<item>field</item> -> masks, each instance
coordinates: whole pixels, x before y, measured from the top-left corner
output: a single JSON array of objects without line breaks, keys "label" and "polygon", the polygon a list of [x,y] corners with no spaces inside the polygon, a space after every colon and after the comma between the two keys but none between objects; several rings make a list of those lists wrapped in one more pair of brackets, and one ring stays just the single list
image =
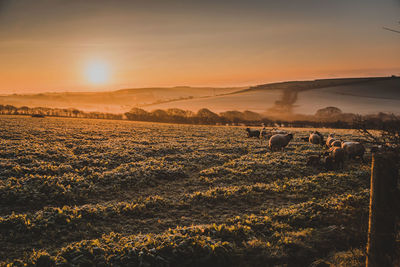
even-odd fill
[{"label": "field", "polygon": [[[142,108],[148,111],[159,109],[179,108],[196,112],[202,108],[206,108],[217,113],[234,110],[242,111],[249,110],[263,114],[269,109],[274,107],[276,102],[282,100],[284,90],[294,91],[302,89],[297,96],[297,100],[293,105],[293,112],[299,114],[313,115],[319,109],[331,106],[339,107],[344,113],[371,114],[382,112],[399,114],[400,96],[400,78],[388,77],[373,78],[323,79],[312,81],[297,81],[265,84],[249,87],[229,87],[225,88],[209,87],[187,87],[183,86],[158,88],[139,88],[100,92],[61,92],[33,94],[22,94],[0,95],[0,104],[18,106],[60,108],[76,108],[85,112],[94,111],[112,113],[125,113],[136,107]],[[309,87],[305,88],[307,82]]]},{"label": "field", "polygon": [[[321,168],[312,168],[305,165],[307,156],[320,153],[321,148],[302,141],[302,137],[308,136],[309,129],[290,129],[296,136],[285,152],[269,152],[257,139],[248,139],[243,128],[142,123],[119,121],[1,116],[0,121],[0,264],[13,263],[18,266],[28,263],[44,266],[60,265],[91,266],[125,266],[268,266],[272,265],[295,266],[328,266],[323,264],[358,266],[363,264],[368,214],[370,166],[356,161],[348,162],[342,171],[328,172]],[[358,138],[357,134],[349,130],[320,129],[325,135],[333,130],[344,139]]]},{"label": "field", "polygon": [[[312,115],[319,109],[331,106],[339,107],[344,113],[367,114],[372,114],[381,112],[394,113],[399,114],[400,95],[398,88],[400,88],[400,78],[387,78],[379,80],[361,81],[359,83],[336,85],[329,84],[333,80],[318,80],[321,84],[317,88],[309,89],[299,92],[297,101],[293,105],[293,113]],[[302,82],[293,82],[285,87],[285,83],[275,85],[271,84],[261,85],[224,95],[204,98],[196,98],[151,105],[143,107],[149,111],[156,109],[178,108],[192,110],[196,111],[202,108],[207,108],[215,112],[223,112],[229,110],[238,110],[240,111],[249,110],[260,113],[265,113],[267,109],[272,108],[277,100],[281,100],[282,96],[282,89],[287,89],[291,90],[300,88]],[[339,78],[336,83],[341,81]]]}]

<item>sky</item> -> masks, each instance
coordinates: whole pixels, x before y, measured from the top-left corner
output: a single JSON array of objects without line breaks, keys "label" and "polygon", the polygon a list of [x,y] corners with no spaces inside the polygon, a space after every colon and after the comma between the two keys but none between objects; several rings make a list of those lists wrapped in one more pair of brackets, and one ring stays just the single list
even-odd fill
[{"label": "sky", "polygon": [[217,1],[213,0],[191,1],[163,0],[0,0],[0,94],[49,92],[54,91],[82,91],[113,90],[123,88],[169,86],[243,86],[280,81],[340,77],[400,75],[400,34],[384,30],[382,26],[400,29],[400,0],[275,0]]}]

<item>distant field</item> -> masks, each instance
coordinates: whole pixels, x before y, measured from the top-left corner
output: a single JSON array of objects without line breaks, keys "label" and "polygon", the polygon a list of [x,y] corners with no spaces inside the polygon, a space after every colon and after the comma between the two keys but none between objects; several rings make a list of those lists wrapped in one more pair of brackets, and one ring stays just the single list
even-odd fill
[{"label": "distant field", "polygon": [[368,114],[381,112],[400,113],[400,78],[383,77],[379,78],[363,78],[325,79],[310,81],[298,81],[275,83],[245,87],[214,88],[210,87],[187,87],[183,86],[163,88],[142,88],[126,89],[104,92],[47,93],[27,95],[15,95],[0,96],[0,104],[5,105],[60,108],[75,108],[85,111],[95,111],[113,113],[126,113],[134,107],[139,107],[151,111],[157,109],[179,108],[196,112],[203,108],[207,108],[216,113],[232,110],[244,111],[248,110],[268,115],[271,108],[275,107],[276,101],[281,101],[284,91],[293,93],[297,92],[297,98],[292,107],[293,112],[307,115],[314,114],[318,109],[333,106],[340,108],[344,113]]},{"label": "distant field", "polygon": [[[269,152],[257,139],[247,139],[243,128],[142,123],[118,121],[48,118],[37,118],[2,116],[0,120],[0,248],[0,266],[6,262],[34,263],[43,266],[47,263],[65,263],[78,265],[183,266],[222,266],[243,265],[247,266],[274,265],[306,266],[318,260],[340,265],[349,261],[362,265],[367,226],[370,166],[356,161],[348,162],[343,171],[329,172],[304,166],[307,156],[320,153],[321,148],[304,142],[300,139],[308,135],[308,129],[291,129],[295,134],[295,139],[284,152]],[[349,130],[335,130],[339,137],[349,140],[359,137]],[[332,130],[320,129],[325,135]]]},{"label": "distant field", "polygon": [[315,113],[315,110],[329,106],[339,107],[344,112],[363,114],[385,112],[400,114],[400,79],[391,79],[393,80],[379,81],[373,81],[366,83],[333,87],[328,87],[320,89],[305,91],[299,94],[299,98],[296,104],[295,112],[305,114],[311,114]]},{"label": "distant field", "polygon": [[350,83],[345,79],[340,86],[340,78],[335,87],[331,85],[336,80],[323,80],[317,81],[314,89],[311,84],[309,88],[303,84],[306,82],[292,82],[262,85],[252,88],[222,96],[185,100],[148,106],[145,108],[148,110],[159,109],[165,109],[173,107],[197,111],[201,108],[207,108],[215,112],[221,112],[229,110],[236,110],[240,111],[249,110],[261,113],[265,113],[269,109],[274,107],[276,101],[281,100],[284,90],[294,91],[299,90],[297,100],[293,105],[293,112],[303,114],[314,114],[318,109],[333,106],[340,108],[345,113],[368,114],[381,112],[400,113],[400,78],[389,78],[378,80],[360,80],[358,83],[356,79]]},{"label": "distant field", "polygon": [[134,107],[150,104],[180,99],[195,98],[229,93],[243,89],[243,87],[223,88],[201,87],[190,87],[182,86],[180,87],[148,88],[143,88],[123,89],[114,91],[98,92],[70,92],[52,93],[30,94],[20,95],[16,94],[10,95],[0,96],[0,104],[7,105],[35,107],[66,108],[76,108],[85,111],[94,111],[114,113],[123,113],[128,111]]},{"label": "distant field", "polygon": [[215,112],[222,112],[230,110],[236,110],[240,111],[249,110],[261,113],[266,111],[270,107],[274,106],[275,101],[279,100],[282,94],[281,90],[267,90],[269,91],[246,92],[235,94],[231,94],[222,96],[210,97],[177,101],[166,103],[145,106],[143,108],[149,111],[156,109],[167,109],[172,107],[187,110],[197,111],[202,108],[207,108]]}]

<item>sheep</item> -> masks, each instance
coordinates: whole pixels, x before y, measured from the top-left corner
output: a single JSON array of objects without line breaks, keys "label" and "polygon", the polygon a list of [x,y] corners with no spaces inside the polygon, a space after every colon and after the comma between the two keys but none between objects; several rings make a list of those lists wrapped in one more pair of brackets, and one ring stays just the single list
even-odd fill
[{"label": "sheep", "polygon": [[332,134],[330,134],[327,139],[326,143],[326,147],[328,148],[335,147],[341,147],[342,143],[342,141],[333,137],[335,136]]},{"label": "sheep", "polygon": [[293,134],[289,133],[290,134],[275,134],[269,138],[269,149],[270,147],[271,151],[275,151],[281,149],[283,152],[284,147],[286,147],[290,141],[291,140],[293,139]]},{"label": "sheep", "polygon": [[262,142],[264,139],[269,140],[271,136],[273,136],[275,134],[287,134],[287,132],[282,130],[278,130],[277,128],[273,128],[269,131],[268,132],[265,126],[261,129],[259,139],[260,137],[260,142],[262,145]]},{"label": "sheep", "polygon": [[341,147],[342,143],[342,141],[338,140],[334,140],[336,141],[331,142],[331,147]]},{"label": "sheep", "polygon": [[337,140],[334,138],[334,134],[329,134],[327,139],[326,142],[326,147],[329,147],[327,148],[331,147],[331,143]]},{"label": "sheep", "polygon": [[327,148],[336,147],[341,147],[342,141],[338,139],[337,139],[333,136],[335,135],[331,133],[328,137],[325,144]]},{"label": "sheep", "polygon": [[321,144],[322,146],[323,142],[323,135],[317,131],[313,131],[315,132],[310,133],[309,139],[308,141],[312,144]]},{"label": "sheep", "polygon": [[344,163],[346,156],[344,149],[337,147],[331,147],[328,151],[324,153],[325,156],[323,160],[325,168],[328,170],[333,170],[344,167]]},{"label": "sheep", "polygon": [[349,159],[352,159],[358,157],[363,161],[365,161],[364,160],[363,156],[365,152],[365,148],[364,145],[358,142],[343,142],[341,147],[345,152]]},{"label": "sheep", "polygon": [[258,130],[251,130],[250,128],[246,128],[247,134],[248,132],[248,136],[249,138],[251,137],[255,137],[259,138],[260,134],[260,131]]},{"label": "sheep", "polygon": [[345,157],[346,155],[344,149],[343,149],[339,147],[333,147],[335,146],[331,147],[329,151],[331,156],[332,156],[333,160],[337,167],[342,168],[343,168],[344,164]]},{"label": "sheep", "polygon": [[332,170],[345,167],[344,166],[344,163],[346,155],[344,150],[342,148],[336,147],[331,147],[325,154],[326,157],[324,159],[324,165],[327,170]]}]

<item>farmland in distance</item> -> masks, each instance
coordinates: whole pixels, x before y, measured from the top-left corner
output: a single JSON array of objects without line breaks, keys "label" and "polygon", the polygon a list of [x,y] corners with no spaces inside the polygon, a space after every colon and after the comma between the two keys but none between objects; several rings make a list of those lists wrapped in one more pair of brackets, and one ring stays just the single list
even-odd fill
[{"label": "farmland in distance", "polygon": [[[1,116],[0,124],[0,266],[11,262],[18,266],[27,263],[44,265],[151,266],[233,266],[257,266],[274,265],[305,266],[313,264],[324,264],[357,266],[364,263],[368,212],[370,164],[368,151],[366,164],[356,160],[347,162],[343,170],[333,171],[308,167],[305,163],[308,156],[320,154],[322,148],[303,141],[311,129],[289,129],[295,137],[284,152],[270,152],[259,140],[247,138],[243,127],[180,125],[97,120],[54,118],[34,118],[18,116]],[[361,137],[351,130],[319,129],[325,136],[333,131],[345,141]]]}]

